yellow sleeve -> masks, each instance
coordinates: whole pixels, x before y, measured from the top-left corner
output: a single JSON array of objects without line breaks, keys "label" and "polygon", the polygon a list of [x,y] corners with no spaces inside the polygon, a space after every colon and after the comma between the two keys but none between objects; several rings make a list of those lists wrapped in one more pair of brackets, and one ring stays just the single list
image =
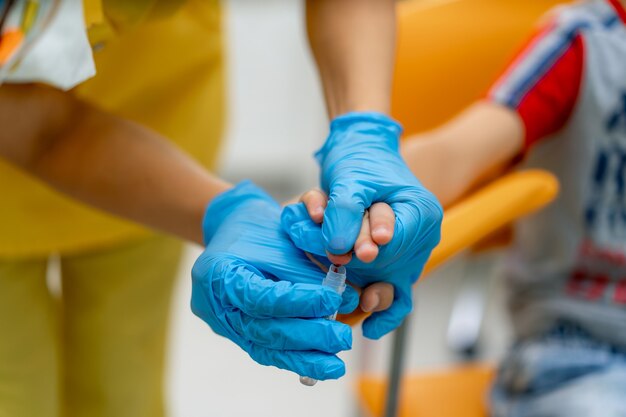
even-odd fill
[{"label": "yellow sleeve", "polygon": [[[147,19],[127,31],[110,30],[106,9],[98,8],[101,3],[97,0],[85,0],[86,21],[92,23],[88,31],[93,44],[96,39],[100,47],[94,53],[97,75],[73,90],[77,96],[113,113],[146,125],[167,137],[206,166],[211,168],[217,155],[224,119],[224,78],[221,21],[221,12],[218,0],[189,0],[166,18],[154,8],[151,13],[158,17]],[[6,257],[43,255],[53,252],[77,252],[115,244],[146,235],[150,232],[134,224],[86,207],[57,193],[45,185],[0,161],[0,192],[4,195],[0,218],[0,256]]]}]

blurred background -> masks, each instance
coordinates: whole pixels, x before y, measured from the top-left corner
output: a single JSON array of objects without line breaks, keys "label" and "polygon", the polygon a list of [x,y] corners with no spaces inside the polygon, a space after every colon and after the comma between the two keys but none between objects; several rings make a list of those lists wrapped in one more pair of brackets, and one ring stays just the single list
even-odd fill
[{"label": "blurred background", "polygon": [[[328,127],[321,87],[305,36],[303,0],[223,0],[227,66],[227,123],[219,161],[218,174],[234,183],[250,177],[280,201],[291,199],[318,184],[318,169],[312,154],[324,141]],[[191,287],[190,271],[202,248],[188,245],[178,271],[171,315],[166,386],[168,415],[175,417],[218,416],[222,417],[255,416],[339,417],[360,415],[355,386],[360,375],[385,375],[390,361],[393,335],[378,341],[365,340],[356,326],[352,351],[341,354],[347,365],[346,377],[305,388],[293,373],[258,365],[233,343],[217,335],[189,310]],[[398,0],[400,19],[397,68],[394,77],[392,116],[400,121],[409,135],[435,127],[483,95],[527,36],[540,15],[561,0]],[[505,256],[503,247],[490,248],[463,254],[422,280],[414,290],[415,309],[407,324],[408,337],[405,372],[429,372],[478,361],[495,366],[511,342],[500,272]],[[49,277],[50,286],[57,295],[61,294],[59,257],[53,257]],[[470,230],[465,225],[481,223],[477,216],[466,216],[456,230]],[[205,126],[214,126],[208,119],[221,116],[199,107]],[[95,49],[106,50],[106,41],[93,43]],[[157,63],[161,63],[163,50],[155,48]],[[201,50],[200,44],[185,43],[185,47]],[[170,106],[186,115],[183,105]],[[161,86],[176,88],[175,83],[157,83]],[[72,215],[63,215],[64,220],[72,222]],[[500,200],[514,200],[508,194]],[[460,384],[461,391],[471,384]],[[516,211],[510,205],[505,212]]]},{"label": "blurred background", "polygon": [[[219,170],[230,181],[252,178],[279,199],[290,198],[316,184],[318,172],[312,154],[323,141],[327,132],[327,122],[319,83],[306,41],[303,23],[303,2],[290,0],[233,0],[226,2],[226,22],[228,61],[228,127]],[[189,247],[181,269],[175,296],[171,328],[168,395],[171,415],[177,417],[224,416],[266,416],[333,417],[357,415],[354,385],[357,374],[363,371],[383,374],[389,358],[390,336],[375,342],[364,340],[355,328],[354,349],[341,357],[347,362],[347,375],[339,381],[320,383],[312,388],[301,386],[296,375],[273,368],[259,366],[230,341],[217,336],[189,311],[190,269],[199,252],[199,248]],[[484,306],[485,318],[480,335],[479,358],[495,362],[508,345],[508,332],[499,283],[494,274],[501,257],[496,252],[469,263],[461,259],[447,266],[420,284],[415,293],[416,307],[411,324],[407,367],[411,370],[439,369],[463,359],[450,348],[448,329],[452,312],[460,294],[462,299],[454,326],[466,330],[471,341]],[[439,91],[451,96],[446,111],[460,106],[479,90],[479,86],[453,98],[450,91]],[[423,0],[424,11],[457,2]],[[454,79],[447,85],[464,84],[467,79]],[[473,12],[480,16],[486,9],[479,8]],[[494,74],[479,74],[487,81]],[[434,124],[442,121],[430,118],[427,123]],[[479,308],[485,298],[489,303]],[[432,39],[423,39],[425,45]],[[452,19],[465,19],[464,15]]]}]

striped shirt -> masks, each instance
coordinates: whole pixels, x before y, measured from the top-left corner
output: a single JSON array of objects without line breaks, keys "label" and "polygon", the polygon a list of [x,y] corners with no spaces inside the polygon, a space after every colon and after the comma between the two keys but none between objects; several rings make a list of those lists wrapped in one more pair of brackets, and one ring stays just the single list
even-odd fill
[{"label": "striped shirt", "polygon": [[626,12],[618,0],[589,0],[553,9],[542,26],[489,91],[488,99],[513,109],[519,114],[525,127],[525,166],[551,170],[561,182],[561,193],[554,203],[542,211],[518,223],[514,246],[507,268],[513,321],[519,337],[529,337],[545,331],[558,320],[569,320],[577,323],[597,337],[626,347]]}]

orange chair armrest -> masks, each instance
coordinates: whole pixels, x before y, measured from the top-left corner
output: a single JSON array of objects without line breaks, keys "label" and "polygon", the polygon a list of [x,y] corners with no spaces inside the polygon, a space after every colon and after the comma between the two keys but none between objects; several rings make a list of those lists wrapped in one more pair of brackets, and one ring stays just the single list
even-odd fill
[{"label": "orange chair armrest", "polygon": [[[537,170],[529,170],[509,174],[487,185],[445,211],[441,229],[442,235],[441,242],[433,251],[423,271],[424,276],[462,251],[471,247],[486,237],[512,222],[541,208],[553,201],[558,192],[558,181],[553,175],[545,171]],[[349,315],[339,315],[338,319],[346,324],[355,325],[365,319],[369,314],[358,309]]]}]

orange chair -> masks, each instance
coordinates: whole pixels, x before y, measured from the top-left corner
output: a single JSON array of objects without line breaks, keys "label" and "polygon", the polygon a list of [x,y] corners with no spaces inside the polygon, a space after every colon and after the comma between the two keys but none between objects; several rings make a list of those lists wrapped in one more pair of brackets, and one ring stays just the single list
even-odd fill
[{"label": "orange chair", "polygon": [[[485,365],[472,365],[444,371],[415,375],[406,376],[403,380],[403,394],[398,412],[399,416],[460,417],[487,417],[487,411],[485,395],[494,375],[492,367]],[[386,398],[385,394],[386,382],[380,378],[372,377],[363,377],[359,382],[359,392],[364,402],[363,406],[374,416],[383,415]]]},{"label": "orange chair", "polygon": [[[565,1],[553,0],[417,0],[399,3],[399,33],[392,113],[404,126],[407,134],[419,132],[439,125],[483,94],[525,38],[529,36],[534,22],[549,8]],[[357,387],[362,409],[372,416],[401,417],[475,417],[487,415],[484,397],[494,372],[490,366],[468,366],[431,374],[408,376],[402,380],[402,389],[399,397],[406,322],[395,333],[391,367],[388,378],[364,374],[359,378]],[[442,227],[442,241],[434,251],[425,269],[425,275],[460,252],[471,247],[519,218],[543,207],[554,199],[558,190],[558,183],[550,173],[539,171],[526,171],[508,175],[495,181],[446,210]],[[353,324],[363,319],[363,315],[357,315],[343,319]]]},{"label": "orange chair", "polygon": [[[409,376],[403,382],[401,396],[398,403],[399,382],[401,374],[407,324],[407,320],[395,333],[392,363],[389,378],[365,374],[359,378],[357,387],[362,409],[369,411],[370,416],[431,417],[477,417],[487,415],[483,398],[493,373],[491,367],[482,365],[463,367],[447,371],[425,375]],[[423,273],[427,274],[465,249],[471,247],[513,221],[546,205],[556,197],[559,184],[553,175],[536,169],[507,175],[493,182],[445,211],[442,227],[442,241],[434,251]]]}]

